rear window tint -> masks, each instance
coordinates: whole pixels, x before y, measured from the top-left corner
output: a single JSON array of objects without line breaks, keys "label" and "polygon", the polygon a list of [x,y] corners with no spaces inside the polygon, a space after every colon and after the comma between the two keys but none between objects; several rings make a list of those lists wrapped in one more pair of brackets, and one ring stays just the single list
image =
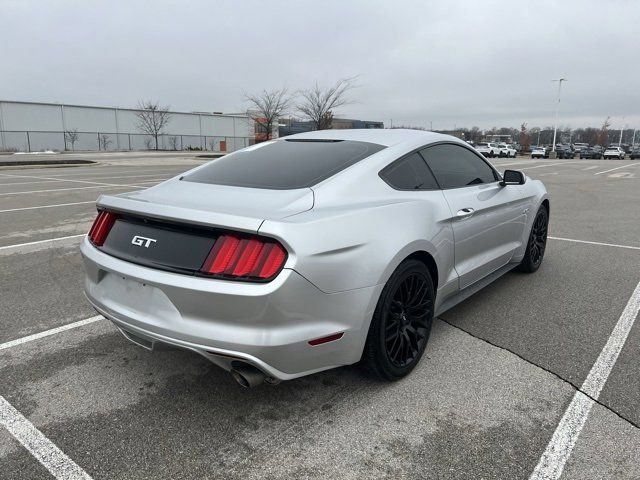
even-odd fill
[{"label": "rear window tint", "polygon": [[263,143],[221,158],[192,173],[185,175],[182,180],[194,182],[252,188],[275,189],[295,189],[313,186],[342,170],[385,148],[384,146],[368,142],[348,141],[290,139]]}]

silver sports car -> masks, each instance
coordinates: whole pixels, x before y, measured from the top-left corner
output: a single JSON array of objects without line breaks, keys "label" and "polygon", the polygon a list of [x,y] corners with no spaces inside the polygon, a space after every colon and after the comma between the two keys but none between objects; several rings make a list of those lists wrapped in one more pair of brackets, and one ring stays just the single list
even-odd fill
[{"label": "silver sports car", "polygon": [[428,132],[399,130],[330,130],[305,133],[257,144],[208,163],[146,190],[98,198],[98,216],[81,248],[86,268],[86,295],[98,312],[113,322],[128,339],[147,349],[171,346],[195,351],[228,371],[244,386],[290,379],[361,361],[377,376],[390,381],[405,376],[417,365],[425,349],[434,316],[446,311],[514,267],[528,273],[539,269],[545,250],[550,205],[544,184],[512,169],[500,175],[484,157],[458,138]]}]

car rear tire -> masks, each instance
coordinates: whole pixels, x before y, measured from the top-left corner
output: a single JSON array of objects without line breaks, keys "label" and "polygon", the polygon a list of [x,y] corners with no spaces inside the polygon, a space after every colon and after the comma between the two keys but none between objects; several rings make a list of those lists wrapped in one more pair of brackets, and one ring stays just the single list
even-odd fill
[{"label": "car rear tire", "polygon": [[534,220],[527,244],[525,254],[519,266],[519,270],[526,273],[532,273],[538,270],[542,262],[546,248],[549,214],[544,204],[539,209]]},{"label": "car rear tire", "polygon": [[378,301],[370,326],[363,354],[362,361],[372,375],[382,380],[389,381],[399,380],[409,374],[418,363],[424,352],[430,333],[433,320],[435,296],[433,282],[426,266],[418,260],[410,259],[403,262],[392,275],[385,286]]}]

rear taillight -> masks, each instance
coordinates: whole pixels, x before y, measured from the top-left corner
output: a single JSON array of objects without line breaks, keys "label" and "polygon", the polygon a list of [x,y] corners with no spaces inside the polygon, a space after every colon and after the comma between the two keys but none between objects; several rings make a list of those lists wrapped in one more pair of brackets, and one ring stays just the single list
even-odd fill
[{"label": "rear taillight", "polygon": [[202,273],[219,276],[242,278],[257,280],[267,280],[273,278],[281,269],[286,261],[287,255],[285,249],[275,240],[259,237],[250,237],[246,238],[229,235],[222,235],[216,241],[201,269]]},{"label": "rear taillight", "polygon": [[95,220],[88,234],[90,241],[96,246],[103,246],[108,234],[118,216],[112,212],[103,211],[99,211],[98,215]]}]

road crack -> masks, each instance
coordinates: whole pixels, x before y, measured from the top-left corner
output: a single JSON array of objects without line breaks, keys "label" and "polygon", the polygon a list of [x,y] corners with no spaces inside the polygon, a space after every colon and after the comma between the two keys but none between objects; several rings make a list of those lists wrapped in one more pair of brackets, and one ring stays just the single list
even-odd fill
[{"label": "road crack", "polygon": [[441,317],[437,317],[437,319],[458,330],[463,332],[468,335],[501,350],[505,351],[517,357],[527,363],[554,376],[563,382],[571,386],[575,390],[580,392],[597,404],[601,406],[635,428],[640,430],[640,425],[627,418],[622,414],[611,407],[590,395],[583,390],[577,385],[553,371],[543,366],[529,360],[518,353],[510,349],[494,343],[482,337],[480,337],[461,327],[452,323]]}]

